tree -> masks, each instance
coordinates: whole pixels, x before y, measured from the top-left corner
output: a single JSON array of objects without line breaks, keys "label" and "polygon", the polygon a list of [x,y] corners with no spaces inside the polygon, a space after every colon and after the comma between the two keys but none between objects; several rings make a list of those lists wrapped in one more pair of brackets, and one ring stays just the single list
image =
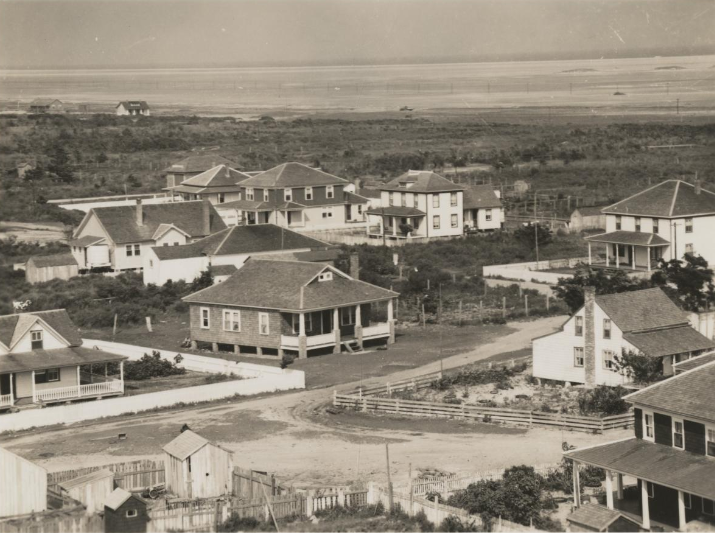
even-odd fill
[{"label": "tree", "polygon": [[646,280],[640,280],[632,278],[623,270],[611,270],[595,269],[585,266],[577,269],[572,278],[560,278],[556,286],[552,286],[555,295],[566,303],[572,313],[576,312],[584,303],[583,288],[589,286],[594,287],[597,295],[618,293],[628,291],[649,288],[652,284]]},{"label": "tree", "polygon": [[654,284],[663,287],[670,284],[675,286],[678,300],[685,309],[696,312],[703,308],[707,309],[710,303],[715,303],[715,286],[713,282],[713,270],[709,268],[708,263],[704,258],[695,256],[691,254],[684,254],[685,261],[674,259],[667,262],[661,259],[657,271],[652,275],[651,280]]},{"label": "tree", "polygon": [[210,269],[201,272],[201,274],[194,278],[191,284],[191,291],[198,291],[213,285],[214,279],[213,275],[210,271]]},{"label": "tree", "polygon": [[69,165],[69,154],[61,144],[57,143],[50,148],[49,152],[50,162],[48,166],[48,170],[59,178],[62,182],[70,183],[74,181],[75,177]]},{"label": "tree", "polygon": [[535,229],[531,223],[527,225],[519,227],[514,233],[514,235],[521,244],[532,250],[535,249],[537,238],[539,246],[544,246],[552,242],[553,239],[551,231],[547,228],[537,224]]},{"label": "tree", "polygon": [[661,358],[652,357],[632,350],[627,350],[624,348],[621,356],[614,356],[614,364],[615,368],[620,374],[625,376],[637,384],[648,384],[663,379],[663,367]]}]

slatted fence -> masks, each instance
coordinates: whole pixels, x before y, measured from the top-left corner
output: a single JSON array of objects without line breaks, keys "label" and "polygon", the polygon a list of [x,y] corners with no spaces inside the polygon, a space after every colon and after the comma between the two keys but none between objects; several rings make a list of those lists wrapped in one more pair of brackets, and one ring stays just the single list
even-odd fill
[{"label": "slatted fence", "polygon": [[348,393],[358,395],[369,396],[381,394],[387,394],[389,397],[392,393],[409,390],[415,391],[430,387],[433,383],[442,378],[442,372],[434,373],[403,380],[392,382],[388,382],[383,385],[368,387],[359,387]]},{"label": "slatted fence", "polygon": [[267,495],[272,496],[288,493],[293,490],[282,486],[276,482],[275,476],[260,473],[249,469],[245,469],[238,467],[234,467],[233,476],[233,495],[250,499],[262,497],[264,488]]},{"label": "slatted fence", "polygon": [[138,491],[148,487],[165,483],[164,463],[160,460],[156,461],[150,460],[138,460],[136,461],[119,463],[48,473],[48,488],[55,488],[61,483],[89,473],[103,469],[107,469],[114,472],[116,485],[129,491]]},{"label": "slatted fence", "polygon": [[455,404],[410,400],[339,394],[335,390],[333,405],[367,412],[397,414],[401,415],[469,419],[477,421],[489,421],[529,427],[536,425],[563,428],[572,430],[601,433],[607,430],[632,426],[634,416],[630,413],[602,418],[514,409],[485,407],[473,405]]}]

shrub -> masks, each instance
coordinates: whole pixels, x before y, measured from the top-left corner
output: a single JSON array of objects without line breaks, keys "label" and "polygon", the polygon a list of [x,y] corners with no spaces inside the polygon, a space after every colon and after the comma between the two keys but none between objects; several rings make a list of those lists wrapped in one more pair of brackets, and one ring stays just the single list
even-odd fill
[{"label": "shrub", "polygon": [[439,531],[448,532],[475,532],[480,530],[476,525],[474,520],[467,520],[463,521],[458,517],[451,515],[442,521],[439,527]]},{"label": "shrub", "polygon": [[161,354],[157,351],[153,351],[152,355],[144,354],[142,358],[137,361],[130,361],[124,364],[124,378],[127,380],[145,380],[157,377],[165,377],[173,375],[180,375],[185,374],[186,370],[176,366],[176,364],[161,358]]},{"label": "shrub", "polygon": [[608,416],[626,413],[628,410],[628,405],[622,397],[628,393],[626,389],[620,386],[614,387],[600,385],[595,388],[588,390],[583,390],[579,393],[578,400],[579,410],[582,415],[587,415],[594,414],[604,416]]}]

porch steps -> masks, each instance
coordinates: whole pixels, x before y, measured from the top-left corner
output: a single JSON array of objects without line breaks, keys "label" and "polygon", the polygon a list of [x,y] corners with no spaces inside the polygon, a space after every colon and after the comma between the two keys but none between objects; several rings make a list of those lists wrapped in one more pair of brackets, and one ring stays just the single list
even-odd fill
[{"label": "porch steps", "polygon": [[343,343],[348,352],[352,354],[359,353],[361,353],[363,350],[360,349],[360,346],[357,340],[350,340]]}]

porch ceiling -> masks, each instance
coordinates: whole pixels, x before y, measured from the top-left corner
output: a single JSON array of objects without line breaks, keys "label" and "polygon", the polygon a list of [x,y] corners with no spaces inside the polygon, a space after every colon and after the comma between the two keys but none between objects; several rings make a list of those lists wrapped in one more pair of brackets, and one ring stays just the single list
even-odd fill
[{"label": "porch ceiling", "polygon": [[633,437],[629,439],[569,452],[564,455],[568,458],[587,464],[596,466],[656,483],[710,499],[715,499],[715,462],[711,458]]},{"label": "porch ceiling", "polygon": [[613,232],[605,233],[587,237],[586,240],[590,242],[596,242],[642,246],[650,247],[665,246],[671,244],[662,237],[656,234],[642,232],[620,231]]},{"label": "porch ceiling", "polygon": [[15,372],[26,372],[34,370],[82,365],[94,363],[117,362],[129,359],[124,356],[87,348],[77,347],[70,347],[48,350],[36,350],[29,352],[8,354],[0,357],[0,374]]}]

